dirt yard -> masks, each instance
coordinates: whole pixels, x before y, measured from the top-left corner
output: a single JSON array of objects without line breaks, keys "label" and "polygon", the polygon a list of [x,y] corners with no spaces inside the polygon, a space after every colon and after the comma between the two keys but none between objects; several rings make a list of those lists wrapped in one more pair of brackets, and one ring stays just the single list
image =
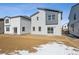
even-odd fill
[{"label": "dirt yard", "polygon": [[71,46],[77,48],[79,48],[79,42],[76,40],[75,40],[72,38],[65,36],[43,36],[29,35],[0,35],[0,53],[6,53],[6,54],[14,51],[15,50],[28,50],[30,52],[36,52],[37,50],[32,47],[39,47],[41,45],[53,42],[55,41],[56,42],[62,42],[66,45]]}]

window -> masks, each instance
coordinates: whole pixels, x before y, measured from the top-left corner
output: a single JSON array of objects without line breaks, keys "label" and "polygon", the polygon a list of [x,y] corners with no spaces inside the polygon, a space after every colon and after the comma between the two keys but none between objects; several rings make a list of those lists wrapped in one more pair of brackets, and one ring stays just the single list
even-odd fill
[{"label": "window", "polygon": [[55,15],[48,15],[48,20],[52,20],[55,19]]},{"label": "window", "polygon": [[53,33],[53,27],[48,27],[47,29],[48,33]]},{"label": "window", "polygon": [[76,20],[76,14],[74,14],[74,20]]},{"label": "window", "polygon": [[35,27],[33,27],[33,31],[35,31]]},{"label": "window", "polygon": [[48,20],[51,20],[51,15],[48,15]]},{"label": "window", "polygon": [[49,26],[47,30],[48,32],[49,34],[50,32],[50,28]]},{"label": "window", "polygon": [[10,26],[6,26],[6,31],[10,31]]},{"label": "window", "polygon": [[39,17],[37,17],[37,22],[39,19]]},{"label": "window", "polygon": [[52,15],[52,19],[55,19],[55,15]]},{"label": "window", "polygon": [[41,31],[41,27],[39,27],[39,31]]},{"label": "window", "polygon": [[53,33],[53,27],[51,27],[51,33]]},{"label": "window", "polygon": [[74,33],[74,24],[71,24],[72,30]]},{"label": "window", "polygon": [[6,23],[9,23],[9,19],[6,19]]},{"label": "window", "polygon": [[22,27],[22,31],[25,31],[25,27]]}]

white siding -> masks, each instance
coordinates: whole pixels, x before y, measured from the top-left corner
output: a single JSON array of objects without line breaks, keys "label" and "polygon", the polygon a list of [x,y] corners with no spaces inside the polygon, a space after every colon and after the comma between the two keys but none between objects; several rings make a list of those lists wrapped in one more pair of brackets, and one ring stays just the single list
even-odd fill
[{"label": "white siding", "polygon": [[[20,28],[21,32],[20,30],[21,34],[23,34],[30,33],[31,29],[31,24],[30,20],[29,20],[25,18],[21,18],[20,24]],[[22,27],[25,27],[25,31],[22,31]]]},{"label": "white siding", "polygon": [[[17,33],[16,34],[22,34],[29,33],[30,33],[31,23],[30,25],[30,20],[27,19],[22,17],[15,17],[13,18],[9,18],[9,23],[7,25],[5,22],[6,18],[5,17],[4,24],[4,34],[14,34],[14,27],[18,28],[17,29]],[[6,31],[6,26],[9,25],[10,25],[10,31]],[[25,29],[25,32],[22,32],[22,28],[24,25]]]},{"label": "white siding", "polygon": [[[46,20],[47,16],[46,18],[46,12],[43,10],[39,10],[39,13],[31,17],[31,34],[35,34],[44,35],[61,35],[61,13],[58,14],[58,24],[56,25],[46,25]],[[54,33],[52,34],[48,34],[47,31],[47,27],[53,27],[54,31]],[[38,27],[41,26],[41,31],[38,31]],[[37,17],[39,17],[39,20],[37,22]],[[33,31],[33,27],[35,27],[35,31]]]},{"label": "white siding", "polygon": [[[39,11],[41,12],[31,18],[31,34],[42,34],[42,35],[46,34],[45,25],[45,11]],[[39,31],[38,30],[39,25],[41,28],[41,32]],[[37,20],[37,15],[39,18],[38,22]],[[33,31],[33,27],[35,27],[35,31]]]},{"label": "white siding", "polygon": [[[4,24],[5,26],[4,26],[4,30],[5,32],[4,32],[5,34],[14,34],[14,27],[17,27],[17,34],[20,34],[20,17],[17,18],[11,18],[11,19],[9,19],[10,21],[9,24],[7,24],[6,23]],[[10,31],[6,31],[6,25],[10,25]],[[5,22],[5,21],[4,22]]]}]

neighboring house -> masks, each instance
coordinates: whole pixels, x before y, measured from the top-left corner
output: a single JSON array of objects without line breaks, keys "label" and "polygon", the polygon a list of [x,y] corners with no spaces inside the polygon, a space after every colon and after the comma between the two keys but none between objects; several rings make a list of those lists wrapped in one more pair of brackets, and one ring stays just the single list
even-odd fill
[{"label": "neighboring house", "polygon": [[79,4],[75,4],[77,5],[72,6],[69,16],[69,33],[79,37]]},{"label": "neighboring house", "polygon": [[55,10],[44,8],[38,8],[38,12],[37,12],[32,15],[31,16],[31,34],[35,34],[44,35],[61,35],[62,33],[61,21],[62,19],[62,12],[57,10]]},{"label": "neighboring house", "polygon": [[31,19],[29,17],[25,16],[18,16],[10,17],[6,16],[4,19],[4,34],[23,34],[30,33],[31,25]]},{"label": "neighboring house", "polygon": [[4,19],[2,18],[0,18],[0,34],[3,34],[4,32]]},{"label": "neighboring house", "polygon": [[68,34],[68,23],[65,23],[62,27],[62,33],[64,34]]}]

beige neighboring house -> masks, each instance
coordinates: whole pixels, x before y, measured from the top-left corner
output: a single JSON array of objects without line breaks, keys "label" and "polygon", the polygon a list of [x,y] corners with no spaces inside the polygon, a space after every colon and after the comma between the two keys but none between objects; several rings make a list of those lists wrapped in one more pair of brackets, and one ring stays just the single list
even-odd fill
[{"label": "beige neighboring house", "polygon": [[31,34],[35,34],[38,35],[36,34],[41,35],[62,35],[62,29],[61,24],[62,16],[62,12],[58,10],[54,10],[45,8],[38,8],[38,11],[32,15],[31,16]]},{"label": "beige neighboring house", "polygon": [[79,37],[79,4],[75,4],[77,5],[72,6],[71,11],[70,9],[69,20],[69,33],[75,36]]},{"label": "beige neighboring house", "polygon": [[4,19],[2,18],[0,18],[0,34],[4,34]]}]

